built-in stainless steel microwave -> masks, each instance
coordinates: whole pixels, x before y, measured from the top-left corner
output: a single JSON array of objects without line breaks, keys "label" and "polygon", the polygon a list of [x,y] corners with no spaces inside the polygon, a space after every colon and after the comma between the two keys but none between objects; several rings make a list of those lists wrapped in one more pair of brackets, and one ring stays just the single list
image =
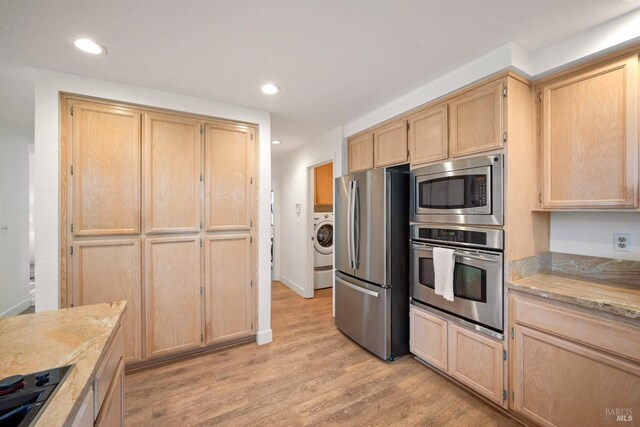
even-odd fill
[{"label": "built-in stainless steel microwave", "polygon": [[411,207],[410,218],[412,222],[481,225],[504,225],[503,200],[504,187],[503,183],[504,155],[496,154],[440,163],[413,170],[411,174]]}]

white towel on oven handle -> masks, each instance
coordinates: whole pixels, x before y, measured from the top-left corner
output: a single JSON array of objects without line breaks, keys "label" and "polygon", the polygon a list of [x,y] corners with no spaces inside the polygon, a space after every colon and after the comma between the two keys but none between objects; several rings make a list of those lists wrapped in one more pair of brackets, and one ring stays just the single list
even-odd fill
[{"label": "white towel on oven handle", "polygon": [[436,294],[441,296],[448,301],[453,301],[454,299],[453,281],[455,262],[454,250],[446,248],[436,247],[433,250],[433,259],[435,282],[434,286]]}]

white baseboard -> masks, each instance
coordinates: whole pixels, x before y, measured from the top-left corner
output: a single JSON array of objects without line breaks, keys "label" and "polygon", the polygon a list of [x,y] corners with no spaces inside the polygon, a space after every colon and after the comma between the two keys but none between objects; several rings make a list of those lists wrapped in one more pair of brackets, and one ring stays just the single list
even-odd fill
[{"label": "white baseboard", "polygon": [[1,313],[0,312],[0,317],[9,316],[15,316],[21,313],[28,308],[29,308],[30,304],[30,300],[31,299],[27,298],[12,307]]},{"label": "white baseboard", "polygon": [[280,277],[280,282],[281,282],[298,294],[303,297],[305,297],[305,291],[303,287],[281,274]]},{"label": "white baseboard", "polygon": [[272,342],[272,329],[266,329],[268,330],[258,331],[256,337],[256,341],[258,345],[262,345],[267,344]]}]

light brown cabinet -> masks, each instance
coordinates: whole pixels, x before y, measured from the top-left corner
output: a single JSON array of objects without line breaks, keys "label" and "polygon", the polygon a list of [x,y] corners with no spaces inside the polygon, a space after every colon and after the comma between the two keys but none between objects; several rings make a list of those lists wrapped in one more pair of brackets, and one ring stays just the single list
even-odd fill
[{"label": "light brown cabinet", "polygon": [[68,114],[62,115],[60,197],[63,210],[60,228],[63,253],[61,260],[61,306],[70,306],[124,300],[129,304],[123,320],[125,362],[130,365],[196,350],[208,344],[218,345],[255,335],[255,283],[257,254],[253,241],[257,228],[257,127],[236,123],[64,95],[61,104]]},{"label": "light brown cabinet", "polygon": [[374,154],[373,133],[370,132],[353,138],[348,141],[348,156],[349,174],[374,168]]},{"label": "light brown cabinet", "polygon": [[209,344],[224,340],[238,339],[253,334],[252,316],[253,306],[250,257],[250,236],[246,234],[226,234],[207,237],[205,244],[205,309],[206,317],[205,342]]},{"label": "light brown cabinet", "polygon": [[636,345],[640,340],[640,327],[585,309],[574,308],[568,304],[553,302],[540,298],[514,293],[510,296],[512,338],[510,344],[512,371],[513,409],[540,425],[616,425],[616,416],[607,412],[613,408],[635,408],[640,400],[640,348]]},{"label": "light brown cabinet", "polygon": [[442,370],[447,372],[447,356],[448,352],[447,345],[448,340],[447,335],[447,322],[444,320],[411,306],[410,309],[410,351],[421,359]]},{"label": "light brown cabinet", "polygon": [[407,124],[406,120],[399,120],[379,128],[374,131],[374,167],[384,167],[408,162],[407,135]]},{"label": "light brown cabinet", "polygon": [[419,112],[408,118],[408,140],[411,164],[414,165],[444,160],[448,159],[448,108],[446,102]]},{"label": "light brown cabinet", "polygon": [[72,149],[73,213],[71,221],[74,236],[132,235],[140,233],[140,158],[141,154],[140,131],[140,113],[131,109],[86,102],[76,102],[73,106],[73,117],[71,129],[73,142]]},{"label": "light brown cabinet", "polygon": [[539,199],[543,208],[561,209],[572,208],[614,208],[637,207],[638,200],[638,55],[632,55],[588,70],[570,74],[537,87],[541,116],[540,131],[542,181]]},{"label": "light brown cabinet", "polygon": [[127,239],[125,240],[102,240],[76,241],[73,245],[73,305],[78,306],[123,300],[127,300],[127,309],[123,315],[122,326],[125,345],[124,355],[126,363],[142,360],[141,345],[142,315],[141,298],[141,251],[139,239]]},{"label": "light brown cabinet", "polygon": [[145,250],[145,296],[146,308],[145,312],[146,326],[146,357],[151,358],[200,347],[202,326],[200,248],[198,236],[147,238]]},{"label": "light brown cabinet", "polygon": [[100,427],[124,427],[124,363],[121,359],[107,395],[103,403],[95,423],[95,426]]},{"label": "light brown cabinet", "polygon": [[428,364],[443,371],[479,394],[502,406],[507,405],[504,387],[504,374],[505,364],[503,356],[503,343],[492,339],[473,331],[468,330],[421,309],[410,306],[410,351]]},{"label": "light brown cabinet", "polygon": [[506,78],[501,80],[488,83],[480,87],[455,97],[448,102],[450,119],[449,137],[450,155],[454,157],[502,148],[507,138],[506,107],[507,83]]},{"label": "light brown cabinet", "polygon": [[329,163],[324,165],[316,167],[314,170],[314,205],[319,205],[328,206],[333,204],[333,188],[334,184],[333,179],[333,163]]}]

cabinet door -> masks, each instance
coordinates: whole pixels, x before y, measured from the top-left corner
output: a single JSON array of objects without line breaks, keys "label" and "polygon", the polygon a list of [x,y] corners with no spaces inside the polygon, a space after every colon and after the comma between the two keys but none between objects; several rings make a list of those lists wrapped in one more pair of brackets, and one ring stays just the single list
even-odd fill
[{"label": "cabinet door", "polygon": [[331,163],[314,168],[314,185],[315,189],[314,196],[314,203],[317,205],[333,205],[333,164]]},{"label": "cabinet door", "polygon": [[140,188],[141,184],[140,169],[140,114],[130,109],[87,102],[74,102],[72,120],[73,216],[74,236],[124,235],[140,233]]},{"label": "cabinet door", "polygon": [[553,208],[626,207],[637,207],[638,129],[638,91],[637,54],[625,59],[551,83],[541,88],[542,103],[543,195],[543,207]]},{"label": "cabinet door", "polygon": [[407,138],[407,124],[406,120],[401,120],[385,126],[374,131],[374,167],[383,167],[392,165],[405,163],[408,161]]},{"label": "cabinet door", "polygon": [[200,122],[196,120],[174,115],[168,115],[156,113],[145,113],[144,138],[145,188],[146,233],[166,233],[195,232],[199,230],[200,222],[200,190],[201,156]]},{"label": "cabinet door", "polygon": [[151,358],[199,347],[201,343],[201,277],[200,238],[196,236],[150,239],[146,240],[145,260],[146,344],[146,357]]},{"label": "cabinet door", "polygon": [[506,127],[506,115],[504,90],[506,86],[506,80],[488,83],[488,84],[452,99],[449,104],[450,120],[450,152],[453,157],[502,148],[505,137]]},{"label": "cabinet door", "polygon": [[503,401],[503,373],[504,367],[503,356],[503,343],[495,341],[478,333],[449,324],[449,347],[448,370],[450,375],[472,389],[500,405],[505,405],[507,400]]},{"label": "cabinet door", "polygon": [[448,114],[447,103],[429,108],[414,115],[408,119],[409,127],[408,138],[411,164],[418,164],[448,159]]},{"label": "cabinet door", "polygon": [[349,173],[371,169],[374,167],[373,142],[373,133],[368,133],[352,139],[348,141],[348,151]]},{"label": "cabinet door", "polygon": [[447,371],[447,322],[437,317],[431,315],[412,306],[410,308],[410,351],[417,356],[434,366],[444,371]]},{"label": "cabinet door", "polygon": [[216,123],[206,123],[205,131],[205,230],[210,231],[237,230],[250,230],[251,192],[254,178],[252,174],[254,170],[255,144],[255,129],[245,126]]},{"label": "cabinet door", "polygon": [[125,240],[111,240],[74,242],[73,269],[74,305],[86,305],[123,300],[127,300],[127,308],[123,315],[122,328],[124,336],[126,362],[141,360],[141,277],[140,268],[141,258],[140,243],[136,238]]},{"label": "cabinet door", "polygon": [[206,319],[205,336],[206,344],[248,336],[253,333],[252,329],[253,313],[251,277],[251,249],[250,238],[249,234],[235,235],[226,234],[206,237],[205,246],[205,307]]},{"label": "cabinet door", "polygon": [[637,417],[636,410],[640,401],[640,369],[637,365],[537,331],[516,325],[514,329],[515,335],[515,344],[512,352],[515,359],[514,391],[515,391],[514,409],[542,425],[549,426],[619,425],[615,412],[617,408],[623,410],[633,408],[633,418]]},{"label": "cabinet door", "polygon": [[121,361],[114,377],[109,391],[101,409],[95,424],[96,427],[124,427],[124,362]]}]

